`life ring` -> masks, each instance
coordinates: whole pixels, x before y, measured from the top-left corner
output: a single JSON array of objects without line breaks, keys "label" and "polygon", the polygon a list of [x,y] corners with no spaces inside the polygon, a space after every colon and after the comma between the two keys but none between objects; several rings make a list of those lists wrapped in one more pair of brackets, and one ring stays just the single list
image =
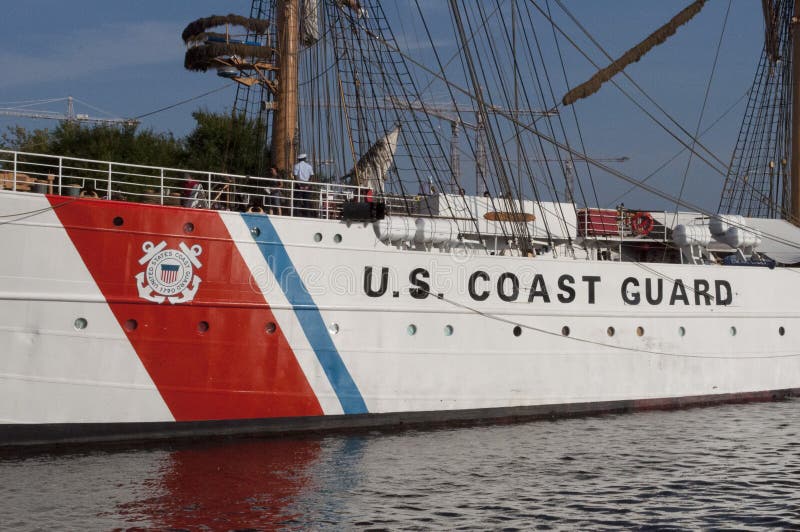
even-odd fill
[{"label": "life ring", "polygon": [[634,234],[645,236],[649,234],[652,230],[654,225],[654,220],[650,213],[639,211],[631,218],[630,225]]},{"label": "life ring", "polygon": [[250,206],[247,210],[248,213],[261,213],[263,214],[264,212],[262,208],[258,206]]}]

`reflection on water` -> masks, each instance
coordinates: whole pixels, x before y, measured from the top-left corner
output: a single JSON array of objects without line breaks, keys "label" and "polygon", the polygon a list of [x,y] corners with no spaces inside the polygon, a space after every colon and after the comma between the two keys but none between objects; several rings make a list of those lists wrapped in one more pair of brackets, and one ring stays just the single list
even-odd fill
[{"label": "reflection on water", "polygon": [[513,425],[280,440],[252,440],[37,456],[0,457],[0,528],[81,528],[222,529],[456,528],[460,527],[503,528],[606,529],[642,527],[715,528],[800,528],[800,445],[797,428],[800,421],[800,400],[669,412],[655,412]]},{"label": "reflection on water", "polygon": [[258,442],[248,441],[216,447],[194,448],[173,451],[162,459],[156,476],[146,480],[148,496],[119,505],[112,511],[136,522],[142,522],[158,528],[196,529],[203,526],[219,529],[246,528],[290,521],[295,517],[288,508],[302,491],[312,482],[308,470],[319,456],[320,444],[316,441],[280,441]]}]

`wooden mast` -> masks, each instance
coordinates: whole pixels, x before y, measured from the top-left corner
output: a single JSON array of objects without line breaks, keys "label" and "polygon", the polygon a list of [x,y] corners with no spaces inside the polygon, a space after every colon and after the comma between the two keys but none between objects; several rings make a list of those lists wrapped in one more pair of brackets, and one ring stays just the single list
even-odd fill
[{"label": "wooden mast", "polygon": [[295,136],[298,126],[298,62],[299,40],[299,0],[277,0],[276,7],[278,66],[278,79],[273,118],[271,146],[272,164],[279,170],[291,172],[296,153]]},{"label": "wooden mast", "polygon": [[793,14],[791,22],[792,54],[792,94],[791,141],[792,146],[790,176],[790,192],[791,200],[790,204],[789,221],[794,224],[800,226],[800,0],[794,0]]}]

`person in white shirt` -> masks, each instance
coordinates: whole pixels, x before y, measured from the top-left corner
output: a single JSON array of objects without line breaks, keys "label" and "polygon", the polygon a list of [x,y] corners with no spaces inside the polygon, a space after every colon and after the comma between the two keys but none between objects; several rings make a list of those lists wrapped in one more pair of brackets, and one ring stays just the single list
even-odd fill
[{"label": "person in white shirt", "polygon": [[307,155],[304,153],[300,153],[297,158],[298,162],[294,165],[293,170],[293,174],[295,177],[297,179],[304,182],[309,182],[312,176],[314,175],[313,168],[307,161]]},{"label": "person in white shirt", "polygon": [[296,180],[301,181],[297,188],[299,189],[296,195],[296,203],[297,215],[309,217],[314,217],[314,213],[311,207],[310,195],[311,196],[309,183],[314,174],[312,165],[307,162],[307,155],[304,153],[300,153],[297,158],[298,162],[293,167],[293,174]]}]

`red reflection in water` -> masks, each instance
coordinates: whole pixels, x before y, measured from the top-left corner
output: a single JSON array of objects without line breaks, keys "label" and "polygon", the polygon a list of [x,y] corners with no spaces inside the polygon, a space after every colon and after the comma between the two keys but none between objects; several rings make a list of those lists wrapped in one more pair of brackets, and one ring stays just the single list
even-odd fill
[{"label": "red reflection in water", "polygon": [[300,516],[292,515],[291,505],[310,483],[309,467],[319,458],[320,442],[299,440],[291,441],[270,441],[242,442],[210,448],[194,448],[174,451],[163,463],[161,476],[145,482],[152,497],[123,505],[118,508],[119,513],[134,521],[147,523],[145,526],[160,529],[219,529],[272,528]]}]

